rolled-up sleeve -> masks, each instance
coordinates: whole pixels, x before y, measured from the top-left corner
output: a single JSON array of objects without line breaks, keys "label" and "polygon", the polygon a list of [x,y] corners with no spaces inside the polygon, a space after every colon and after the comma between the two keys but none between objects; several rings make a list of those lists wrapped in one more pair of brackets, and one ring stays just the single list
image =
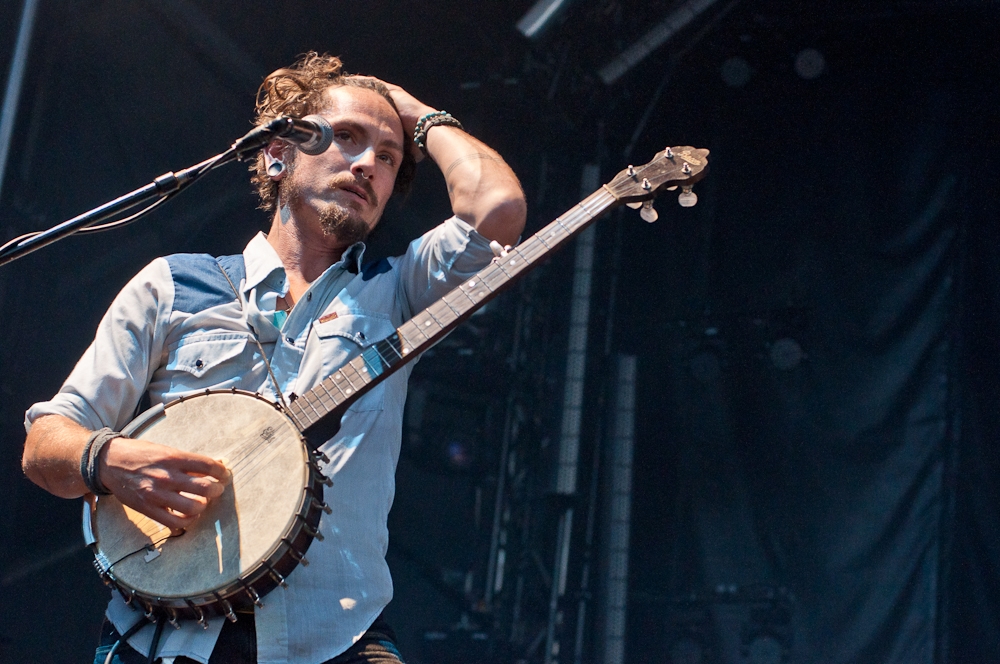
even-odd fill
[{"label": "rolled-up sleeve", "polygon": [[64,416],[92,430],[107,426],[118,430],[131,419],[162,354],[164,339],[172,310],[173,286],[169,266],[161,257],[149,264],[132,279],[117,296],[100,322],[94,339],[58,392],[51,400],[34,404],[25,414],[25,427],[28,431],[35,420],[44,415],[55,414]]},{"label": "rolled-up sleeve", "polygon": [[397,266],[401,275],[400,286],[411,315],[425,308],[486,266],[493,257],[488,240],[474,229],[471,225],[457,217],[453,216],[413,241],[404,255],[398,259]]}]

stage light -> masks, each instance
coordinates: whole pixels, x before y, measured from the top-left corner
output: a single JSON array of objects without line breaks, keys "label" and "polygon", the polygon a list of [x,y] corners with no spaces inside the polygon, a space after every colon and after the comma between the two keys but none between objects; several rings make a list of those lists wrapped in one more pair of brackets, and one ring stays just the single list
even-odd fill
[{"label": "stage light", "polygon": [[725,84],[730,87],[735,88],[742,88],[748,83],[753,73],[750,65],[744,58],[737,56],[733,56],[724,61],[720,68],[720,74]]},{"label": "stage light", "polygon": [[742,600],[750,604],[750,613],[741,628],[741,654],[746,664],[783,664],[788,661],[793,635],[791,624],[794,599],[789,591],[782,587],[759,586],[742,588],[739,593]]},{"label": "stage light", "polygon": [[455,470],[467,470],[472,465],[473,455],[469,445],[465,441],[453,440],[447,444],[445,451],[449,466]]},{"label": "stage light", "polygon": [[518,22],[516,26],[518,31],[527,38],[534,40],[541,38],[545,31],[553,25],[556,20],[574,0],[538,0]]},{"label": "stage light", "polygon": [[802,78],[807,80],[811,80],[820,76],[825,69],[825,59],[821,52],[813,48],[806,48],[799,52],[795,58],[794,67],[797,74]]},{"label": "stage light", "polygon": [[598,73],[603,82],[608,85],[616,81],[629,70],[670,39],[680,30],[686,26],[699,15],[716,2],[716,0],[688,0],[675,9],[668,17],[599,71]]},{"label": "stage light", "polygon": [[30,44],[39,0],[25,0],[16,43],[9,71],[0,118],[0,191],[3,183],[14,128],[14,124],[26,69]]},{"label": "stage light", "polygon": [[484,398],[466,394],[445,384],[426,380],[412,384],[404,413],[404,426],[401,453],[414,465],[426,471],[448,475],[475,474],[483,472],[490,467],[489,443],[484,428],[487,418],[488,405]]},{"label": "stage light", "polygon": [[703,384],[708,384],[718,379],[722,373],[722,364],[718,355],[714,352],[710,350],[702,350],[692,357],[690,361],[690,369],[693,376],[697,381]]},{"label": "stage light", "polygon": [[667,637],[665,650],[669,664],[704,664],[717,659],[717,652],[713,652],[711,645],[713,627],[710,603],[704,595],[693,592],[690,596],[674,598],[668,608]]},{"label": "stage light", "polygon": [[771,635],[766,634],[762,634],[755,637],[746,647],[746,660],[747,664],[782,664],[785,660],[786,650],[778,639]]},{"label": "stage light", "polygon": [[806,356],[800,344],[796,340],[786,337],[774,341],[771,345],[769,353],[772,364],[779,370],[787,371],[796,368]]},{"label": "stage light", "polygon": [[705,660],[705,648],[700,642],[690,636],[686,636],[679,639],[672,644],[669,651],[669,658],[670,664],[702,664]]}]

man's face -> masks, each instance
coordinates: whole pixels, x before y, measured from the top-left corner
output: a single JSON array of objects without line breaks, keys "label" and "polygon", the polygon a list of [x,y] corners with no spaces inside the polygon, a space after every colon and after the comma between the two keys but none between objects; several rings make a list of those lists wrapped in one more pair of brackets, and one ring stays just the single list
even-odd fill
[{"label": "man's face", "polygon": [[400,119],[387,100],[375,91],[364,88],[337,86],[324,92],[326,107],[319,113],[330,122],[333,132],[333,143],[327,151],[319,155],[297,154],[291,169],[280,182],[281,205],[288,205],[291,214],[311,228],[319,228],[328,240],[343,248],[365,238],[378,222],[394,187],[395,178],[403,158],[403,131]]}]

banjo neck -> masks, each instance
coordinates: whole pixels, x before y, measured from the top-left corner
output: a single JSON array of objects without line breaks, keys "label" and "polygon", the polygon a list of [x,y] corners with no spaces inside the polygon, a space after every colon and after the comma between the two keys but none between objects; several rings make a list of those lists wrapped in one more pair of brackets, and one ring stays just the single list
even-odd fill
[{"label": "banjo neck", "polygon": [[616,199],[602,188],[568,211],[537,233],[492,261],[489,265],[403,324],[390,336],[374,343],[311,390],[290,403],[286,412],[311,443],[318,443],[330,429],[339,425],[339,418],[348,407],[380,382],[434,345],[477,310],[494,298],[517,278],[527,273],[552,251],[572,238],[615,204]]},{"label": "banjo neck", "polygon": [[693,184],[707,173],[707,150],[688,147],[673,147],[661,152],[648,164],[623,170],[612,180],[516,247],[502,252],[488,266],[403,324],[390,336],[372,344],[310,391],[291,402],[286,412],[310,443],[317,447],[336,432],[341,417],[348,407],[383,380],[431,347],[477,310],[498,295],[517,278],[526,274],[550,254],[585,229],[604,213],[621,204],[635,204],[653,198],[659,189]]}]

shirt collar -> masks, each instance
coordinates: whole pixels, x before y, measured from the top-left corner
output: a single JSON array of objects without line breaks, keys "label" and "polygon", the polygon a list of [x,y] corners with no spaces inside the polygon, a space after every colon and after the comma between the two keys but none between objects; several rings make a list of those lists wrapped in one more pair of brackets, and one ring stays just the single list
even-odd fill
[{"label": "shirt collar", "polygon": [[[274,272],[280,269],[282,280],[284,276],[284,267],[279,257],[263,232],[258,232],[243,251],[246,273],[246,280],[243,288],[246,293],[258,286]],[[366,247],[364,243],[359,241],[347,248],[344,252],[341,259],[325,271],[324,275],[334,269],[345,269],[355,274],[360,273],[362,260]]]}]

